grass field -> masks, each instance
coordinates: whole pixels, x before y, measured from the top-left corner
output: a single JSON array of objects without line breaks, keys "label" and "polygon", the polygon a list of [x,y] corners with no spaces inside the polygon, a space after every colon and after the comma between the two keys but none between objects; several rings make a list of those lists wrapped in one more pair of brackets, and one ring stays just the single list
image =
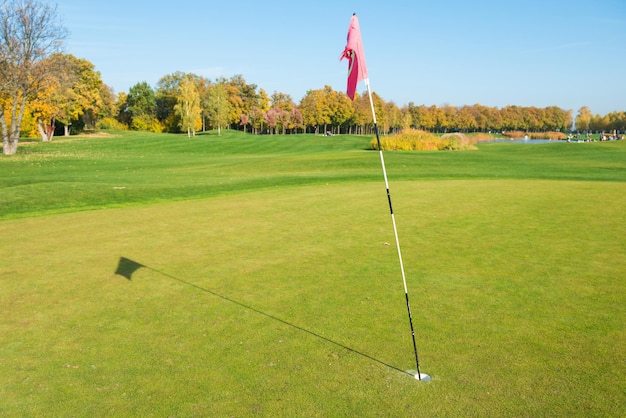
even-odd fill
[{"label": "grass field", "polygon": [[422,372],[432,375],[432,382],[419,382],[402,372],[415,367],[401,278],[377,151],[368,151],[370,137],[254,136],[229,131],[224,136],[206,135],[190,140],[182,136],[129,133],[23,145],[15,157],[0,157],[0,316],[0,416],[16,416],[373,416],[575,416],[620,417],[626,415],[626,142],[530,145],[485,143],[472,152],[385,153],[411,300]]}]

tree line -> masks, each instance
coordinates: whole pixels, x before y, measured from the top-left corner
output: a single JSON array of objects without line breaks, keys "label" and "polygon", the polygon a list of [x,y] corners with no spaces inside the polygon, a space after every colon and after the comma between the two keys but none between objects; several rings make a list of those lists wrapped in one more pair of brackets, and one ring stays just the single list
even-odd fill
[{"label": "tree line", "polygon": [[[372,134],[373,126],[369,97],[358,95],[353,102],[342,92],[335,91],[329,86],[307,92],[297,105],[289,94],[278,92],[269,95],[265,90],[247,82],[242,75],[212,80],[191,73],[177,72],[163,76],[154,88],[144,81],[117,95],[101,80],[101,75],[90,61],[59,52],[67,31],[59,25],[56,7],[34,0],[8,0],[0,3],[0,122],[4,154],[16,153],[20,136],[39,136],[47,142],[57,133],[68,135],[86,129],[128,129],[160,132],[185,133],[190,137],[203,130],[228,128],[242,130],[256,134],[329,133]],[[372,93],[379,128],[383,134],[410,128],[436,132],[568,131],[575,127],[580,131],[626,131],[626,112],[613,112],[603,116],[593,115],[587,107],[582,107],[574,119],[572,112],[553,105],[545,108],[510,106],[501,108],[484,106],[479,104],[460,106],[428,106],[411,103],[401,107]]]}]

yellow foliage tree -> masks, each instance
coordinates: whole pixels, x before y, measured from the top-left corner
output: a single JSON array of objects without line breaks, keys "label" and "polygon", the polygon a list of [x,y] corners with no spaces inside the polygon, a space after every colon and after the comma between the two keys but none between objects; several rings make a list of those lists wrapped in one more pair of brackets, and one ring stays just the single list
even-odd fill
[{"label": "yellow foliage tree", "polygon": [[66,33],[64,28],[56,24],[58,17],[55,7],[37,1],[19,2],[0,2],[0,130],[2,134],[3,153],[9,155],[17,153],[22,120],[25,114],[27,102],[39,93],[42,81],[47,75],[48,69],[43,62],[51,53],[58,49]]},{"label": "yellow foliage tree", "polygon": [[102,98],[103,86],[99,73],[94,70],[94,65],[85,59],[80,59],[70,55],[56,53],[45,59],[45,65],[48,70],[41,82],[39,91],[27,105],[29,110],[37,124],[37,128],[44,142],[50,141],[53,137],[56,120],[64,124],[65,128],[65,135],[69,136],[69,127],[72,120],[76,120],[86,112],[97,114],[104,103]]},{"label": "yellow foliage tree", "polygon": [[194,79],[187,75],[181,82],[179,86],[179,93],[175,107],[175,111],[180,117],[180,125],[181,129],[187,131],[188,137],[195,136],[196,131],[200,129],[202,125],[201,114],[200,98]]}]

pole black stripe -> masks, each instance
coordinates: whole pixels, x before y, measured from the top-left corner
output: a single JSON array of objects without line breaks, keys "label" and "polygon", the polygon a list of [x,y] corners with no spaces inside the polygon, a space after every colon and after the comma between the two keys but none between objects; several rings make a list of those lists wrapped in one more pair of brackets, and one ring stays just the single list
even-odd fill
[{"label": "pole black stripe", "polygon": [[412,339],[414,351],[416,366],[418,375],[418,379],[421,380],[421,375],[420,371],[418,354],[415,335],[412,318],[412,315],[410,306],[408,293],[405,293],[406,302],[409,319],[411,332],[412,334]]},{"label": "pole black stripe", "polygon": [[422,381],[421,376],[416,340],[408,294],[400,247],[395,222],[390,190],[388,183],[382,148],[380,138],[379,131],[374,114],[374,126],[381,162],[384,178],[388,202],[394,230],[402,274],[403,282],[405,290],[405,296],[408,316],[412,338],[417,374],[417,378]]}]

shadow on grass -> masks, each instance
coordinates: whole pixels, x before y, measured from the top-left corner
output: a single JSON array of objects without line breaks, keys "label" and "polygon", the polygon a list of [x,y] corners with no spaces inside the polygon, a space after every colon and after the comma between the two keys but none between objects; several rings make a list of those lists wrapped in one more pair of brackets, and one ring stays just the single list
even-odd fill
[{"label": "shadow on grass", "polygon": [[132,280],[132,274],[140,268],[145,266],[132,260],[128,259],[124,257],[120,257],[117,268],[114,274],[119,275],[125,277],[128,281]]},{"label": "shadow on grass", "polygon": [[132,274],[141,268],[145,268],[163,276],[217,297],[236,305],[259,314],[322,340],[344,349],[348,351],[366,358],[372,361],[413,377],[410,372],[391,365],[369,355],[361,352],[302,327],[267,313],[218,293],[184,280],[162,271],[153,268],[124,257],[120,257],[115,274],[124,277],[128,280],[132,280]]}]

